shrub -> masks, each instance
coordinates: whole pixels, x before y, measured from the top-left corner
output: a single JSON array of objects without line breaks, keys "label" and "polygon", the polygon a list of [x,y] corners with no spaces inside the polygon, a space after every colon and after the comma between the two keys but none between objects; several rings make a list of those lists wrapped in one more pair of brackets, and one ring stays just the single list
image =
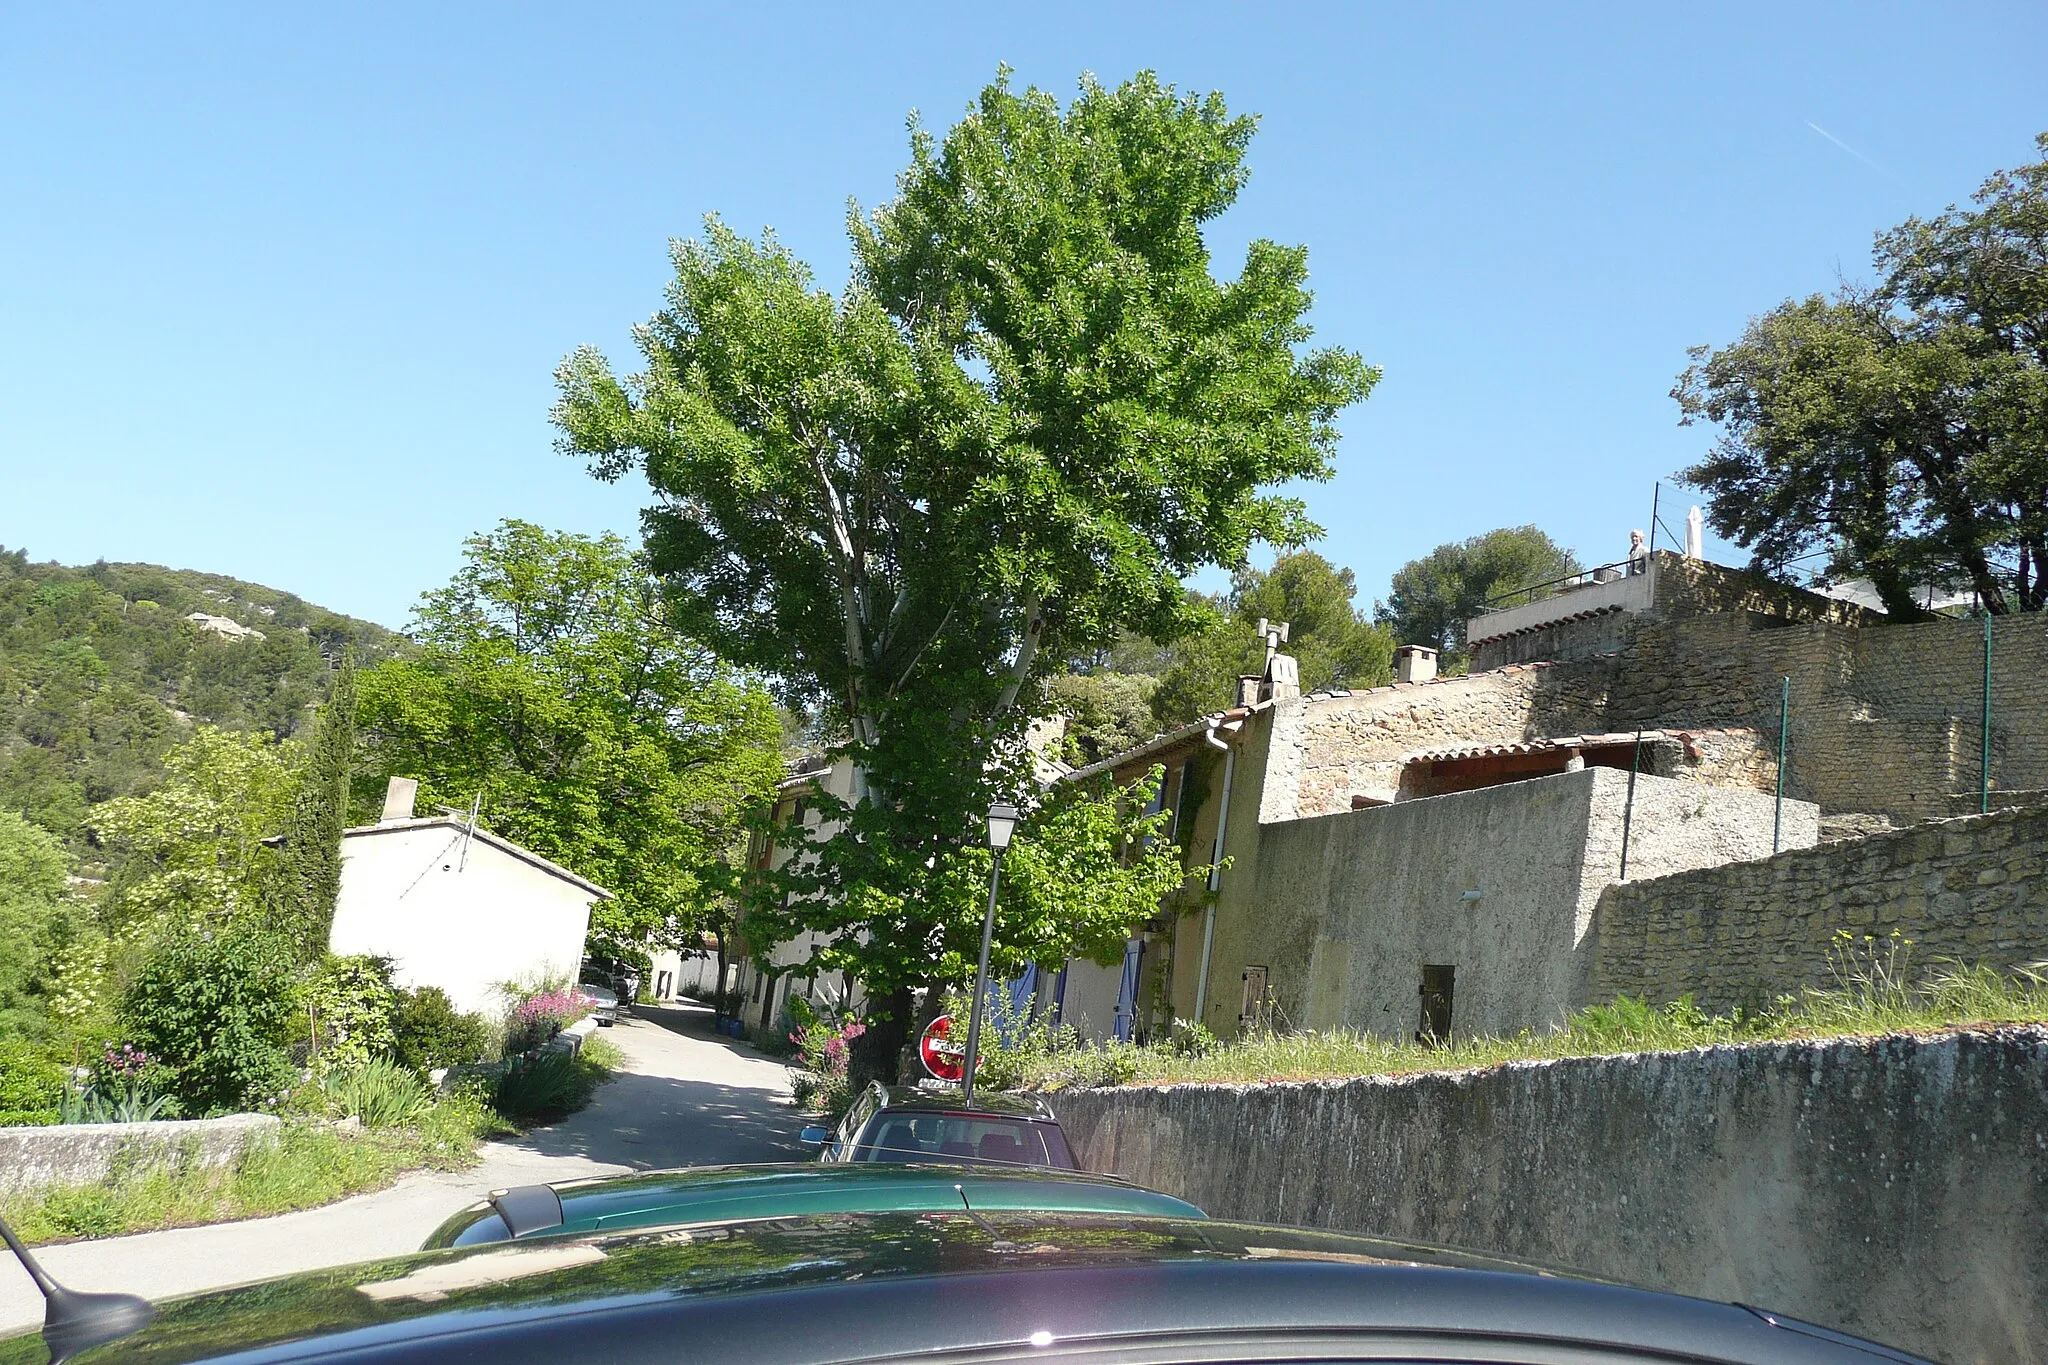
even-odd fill
[{"label": "shrub", "polygon": [[314,1054],[323,1066],[354,1069],[391,1053],[395,1042],[393,1020],[399,997],[391,982],[392,960],[373,956],[329,956],[320,963],[308,988],[307,997],[314,1019]]},{"label": "shrub", "polygon": [[565,1028],[588,1015],[594,1006],[592,1000],[569,986],[529,995],[514,1006],[507,1023],[503,1051],[509,1057],[530,1052],[544,1044]]},{"label": "shrub", "polygon": [[400,994],[394,1019],[395,1055],[401,1064],[423,1073],[438,1067],[450,1067],[486,1059],[493,1051],[492,1028],[479,1014],[458,1012],[445,992],[437,987],[424,987]]},{"label": "shrub", "polygon": [[137,973],[122,1000],[122,1014],[132,1038],[170,1068],[170,1086],[188,1113],[224,1112],[250,1106],[280,1089],[289,1075],[289,1062],[282,1045],[295,1005],[288,955],[274,939],[257,933],[232,931],[215,936],[193,933],[175,935],[159,945]]},{"label": "shrub", "polygon": [[425,1084],[417,1073],[385,1056],[351,1069],[337,1069],[324,1078],[321,1087],[329,1113],[337,1117],[354,1117],[367,1128],[394,1128],[414,1125],[426,1112],[432,1101]]},{"label": "shrub", "polygon": [[0,1126],[53,1124],[57,1122],[64,1091],[63,1073],[59,1065],[19,1037],[0,1037]]},{"label": "shrub", "polygon": [[515,1061],[499,1079],[492,1097],[493,1107],[514,1122],[527,1123],[560,1117],[581,1106],[594,1083],[575,1055],[567,1051],[547,1051]]},{"label": "shrub", "polygon": [[816,1012],[800,997],[792,997],[786,1012],[797,1026],[788,1035],[801,1060],[792,1078],[792,1096],[800,1107],[812,1108],[832,1118],[841,1115],[850,1101],[849,1070],[851,1044],[867,1031],[863,1023]]},{"label": "shrub", "polygon": [[145,1051],[125,1042],[118,1049],[109,1043],[92,1065],[84,1087],[66,1087],[62,1108],[62,1123],[135,1123],[179,1117],[182,1111],[175,1097],[165,1092],[171,1080],[167,1068]]}]

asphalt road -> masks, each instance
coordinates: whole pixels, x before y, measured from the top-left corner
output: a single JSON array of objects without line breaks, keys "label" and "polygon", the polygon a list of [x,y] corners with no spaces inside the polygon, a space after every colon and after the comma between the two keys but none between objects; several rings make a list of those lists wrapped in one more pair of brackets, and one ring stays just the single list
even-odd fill
[{"label": "asphalt road", "polygon": [[[123,1290],[157,1298],[414,1250],[443,1219],[492,1188],[685,1165],[803,1159],[796,1137],[802,1121],[790,1102],[785,1065],[707,1031],[703,1012],[686,1009],[639,1009],[639,1016],[602,1031],[626,1053],[626,1066],[599,1090],[591,1106],[560,1123],[482,1147],[480,1164],[464,1172],[417,1173],[384,1190],[313,1210],[262,1219],[53,1246],[36,1253],[46,1269],[67,1286],[88,1290]],[[0,1250],[0,1331],[38,1324],[41,1298],[10,1256]]]}]

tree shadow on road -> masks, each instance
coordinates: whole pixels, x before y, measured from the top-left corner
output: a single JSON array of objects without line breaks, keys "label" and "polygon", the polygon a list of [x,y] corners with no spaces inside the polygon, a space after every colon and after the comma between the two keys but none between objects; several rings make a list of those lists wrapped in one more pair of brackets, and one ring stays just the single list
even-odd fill
[{"label": "tree shadow on road", "polygon": [[603,1086],[591,1106],[559,1123],[504,1140],[504,1145],[551,1157],[582,1157],[592,1161],[648,1169],[697,1164],[802,1160],[810,1154],[796,1139],[805,1119],[784,1096],[763,1090],[716,1083],[621,1072]]}]

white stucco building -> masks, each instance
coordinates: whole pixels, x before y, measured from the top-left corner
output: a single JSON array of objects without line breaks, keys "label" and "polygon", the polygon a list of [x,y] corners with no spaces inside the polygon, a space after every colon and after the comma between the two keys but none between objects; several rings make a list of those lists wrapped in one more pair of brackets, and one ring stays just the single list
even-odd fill
[{"label": "white stucco building", "polygon": [[592,904],[610,893],[548,859],[452,816],[412,818],[413,782],[394,778],[382,821],[344,831],[340,888],[328,946],[335,954],[384,956],[394,960],[396,984],[409,988],[437,985],[462,1010],[490,1014],[504,1006],[500,984],[555,977],[574,981],[580,967]]}]

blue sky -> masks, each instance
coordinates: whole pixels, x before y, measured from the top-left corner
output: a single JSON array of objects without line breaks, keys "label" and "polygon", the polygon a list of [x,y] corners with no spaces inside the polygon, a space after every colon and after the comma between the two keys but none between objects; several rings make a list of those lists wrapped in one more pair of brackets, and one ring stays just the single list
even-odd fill
[{"label": "blue sky", "polygon": [[1536,522],[1591,560],[1616,557],[1647,516],[1652,487],[1705,447],[1666,395],[1690,345],[1730,341],[1752,313],[1865,273],[1875,231],[1966,197],[1992,169],[2028,160],[2048,118],[2048,5],[1667,6],[1067,5],[690,8],[686,6],[8,7],[0,31],[0,543],[57,561],[144,560],[235,574],[394,626],[456,566],[462,536],[515,516],[566,529],[635,531],[642,490],[599,485],[551,447],[552,368],[585,341],[630,364],[629,328],[659,305],[669,237],[691,235],[709,210],[749,233],[770,224],[833,285],[845,274],[844,205],[882,199],[904,158],[906,113],[945,127],[1001,63],[1064,97],[1084,69],[1113,82],[1143,67],[1263,116],[1247,194],[1211,235],[1220,271],[1231,274],[1253,236],[1309,244],[1318,341],[1352,347],[1386,369],[1379,391],[1346,417],[1337,478],[1305,491],[1332,560],[1354,567],[1367,602],[1406,558],[1496,525]]}]

